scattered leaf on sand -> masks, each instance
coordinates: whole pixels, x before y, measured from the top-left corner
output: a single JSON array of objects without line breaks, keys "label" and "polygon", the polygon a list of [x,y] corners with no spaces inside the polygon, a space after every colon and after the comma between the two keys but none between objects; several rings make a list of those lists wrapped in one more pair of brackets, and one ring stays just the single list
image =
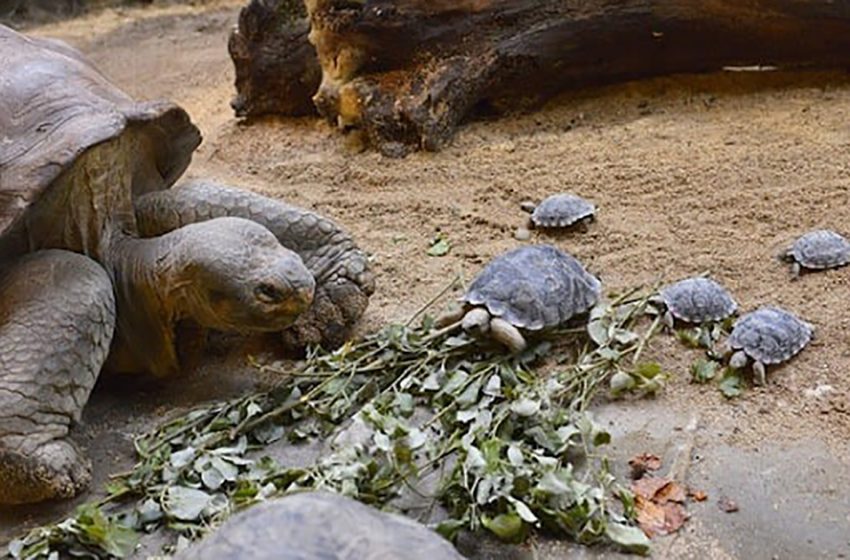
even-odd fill
[{"label": "scattered leaf on sand", "polygon": [[448,240],[441,236],[436,238],[435,238],[427,252],[428,255],[434,257],[439,257],[444,256],[448,254],[450,250],[450,244]]},{"label": "scattered leaf on sand", "polygon": [[629,465],[631,468],[631,479],[640,479],[649,471],[655,471],[661,468],[662,463],[660,458],[658,456],[651,454],[646,453],[637,455],[629,460]]},{"label": "scattered leaf on sand", "polygon": [[657,535],[665,535],[675,532],[679,529],[689,517],[683,505],[686,499],[686,491],[680,484],[668,478],[650,476],[632,482],[632,491],[635,495],[635,508],[637,512],[637,523],[647,536],[651,538]]},{"label": "scattered leaf on sand", "polygon": [[724,496],[719,499],[718,504],[721,510],[727,513],[731,513],[736,512],[739,510],[738,504],[733,500]]}]

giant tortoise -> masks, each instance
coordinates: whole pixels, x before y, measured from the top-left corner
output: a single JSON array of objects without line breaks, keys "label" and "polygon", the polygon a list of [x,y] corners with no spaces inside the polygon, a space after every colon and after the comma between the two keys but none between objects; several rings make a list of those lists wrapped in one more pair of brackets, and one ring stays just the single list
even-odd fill
[{"label": "giant tortoise", "polygon": [[326,492],[306,492],[288,496],[255,506],[229,520],[215,533],[199,544],[186,550],[178,556],[178,560],[232,560],[393,560],[403,558],[407,560],[459,560],[463,558],[450,543],[424,526],[403,516],[381,512],[352,499]]},{"label": "giant tortoise", "polygon": [[80,53],[61,42],[27,37],[0,25],[0,503],[21,503],[74,495],[88,483],[90,464],[67,436],[70,424],[78,419],[102,368],[169,376],[182,368],[175,325],[187,323],[210,329],[243,332],[286,331],[289,344],[338,344],[363,312],[374,287],[365,256],[339,227],[325,218],[250,193],[211,184],[196,184],[168,190],[186,169],[201,138],[185,111],[170,102],[135,102],[101,75]]}]

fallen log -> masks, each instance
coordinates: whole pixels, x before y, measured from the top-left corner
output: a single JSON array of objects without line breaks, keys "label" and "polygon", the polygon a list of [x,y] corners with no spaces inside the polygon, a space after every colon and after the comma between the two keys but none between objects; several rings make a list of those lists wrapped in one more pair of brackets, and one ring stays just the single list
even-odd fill
[{"label": "fallen log", "polygon": [[437,150],[450,140],[457,125],[479,106],[500,111],[533,106],[564,89],[674,73],[715,71],[727,65],[769,65],[783,68],[846,67],[850,62],[850,0],[306,0],[311,29],[308,37],[315,46],[323,77],[313,100],[320,114],[341,128],[362,130],[368,140],[387,155],[403,155],[412,149]]},{"label": "fallen log", "polygon": [[240,13],[237,27],[230,36],[228,48],[235,67],[236,77],[235,83],[237,94],[230,104],[238,117],[250,117],[273,113],[294,116],[316,113],[312,100],[321,80],[321,71],[314,47],[308,42],[309,24],[305,7],[301,0],[252,0]]}]

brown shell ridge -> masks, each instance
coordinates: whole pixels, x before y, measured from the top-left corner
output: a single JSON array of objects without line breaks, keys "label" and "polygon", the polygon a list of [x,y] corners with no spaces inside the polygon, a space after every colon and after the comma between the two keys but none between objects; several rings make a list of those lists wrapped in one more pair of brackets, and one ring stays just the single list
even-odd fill
[{"label": "brown shell ridge", "polygon": [[170,102],[137,103],[112,84],[73,48],[61,42],[27,37],[0,25],[0,122],[0,236],[7,234],[32,204],[43,195],[48,187],[86,151],[131,129],[143,139],[147,157],[133,158],[138,162],[132,171],[134,195],[170,187],[188,167],[193,152],[201,142],[200,133],[183,109]]}]

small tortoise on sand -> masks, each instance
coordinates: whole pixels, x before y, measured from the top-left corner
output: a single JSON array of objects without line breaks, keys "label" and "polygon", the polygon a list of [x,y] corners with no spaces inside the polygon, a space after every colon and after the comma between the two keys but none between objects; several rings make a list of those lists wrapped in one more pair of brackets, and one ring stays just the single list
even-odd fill
[{"label": "small tortoise on sand", "polygon": [[660,292],[660,298],[666,308],[664,319],[665,324],[672,329],[675,320],[696,324],[719,321],[730,317],[737,309],[737,304],[724,287],[712,279],[704,277],[691,277],[665,287]]},{"label": "small tortoise on sand", "polygon": [[840,267],[850,263],[850,242],[843,236],[833,231],[827,230],[814,230],[800,237],[780,256],[781,259],[792,264],[792,278],[797,278],[803,268],[813,270],[821,270]]},{"label": "small tortoise on sand", "polygon": [[63,43],[26,37],[0,25],[0,289],[0,503],[20,503],[72,496],[89,483],[89,463],[67,435],[71,424],[78,420],[102,367],[165,376],[180,372],[183,355],[176,336],[178,323],[212,329],[245,332],[295,330],[295,338],[335,342],[365,307],[372,285],[364,256],[334,224],[323,218],[250,193],[216,186],[168,189],[185,170],[201,136],[182,109],[168,102],[136,103],[104,78],[81,54]]},{"label": "small tortoise on sand", "polygon": [[596,208],[592,203],[578,196],[570,194],[557,194],[548,197],[535,207],[533,203],[524,203],[523,208],[531,213],[528,228],[567,228],[580,223],[584,228],[590,222],[594,220]]},{"label": "small tortoise on sand", "polygon": [[464,329],[480,335],[488,334],[514,352],[525,350],[526,342],[519,329],[534,331],[556,326],[590,309],[600,298],[601,282],[583,268],[580,262],[570,255],[550,245],[528,245],[508,252],[492,260],[475,279],[462,299],[465,306],[457,312],[448,314],[439,321],[444,324],[452,319],[461,320]]},{"label": "small tortoise on sand", "polygon": [[813,328],[810,324],[799,319],[792,314],[778,307],[765,306],[743,316],[736,321],[727,343],[730,352],[734,352],[728,362],[733,369],[743,369],[752,358],[756,381],[763,385],[765,381],[765,366],[787,361],[801,351],[812,340]]},{"label": "small tortoise on sand", "polygon": [[385,560],[396,559],[417,560],[459,560],[463,558],[448,541],[419,523],[399,515],[384,513],[346,497],[328,493],[315,492],[291,495],[280,499],[255,506],[231,519],[205,540],[177,556],[177,560]]}]

